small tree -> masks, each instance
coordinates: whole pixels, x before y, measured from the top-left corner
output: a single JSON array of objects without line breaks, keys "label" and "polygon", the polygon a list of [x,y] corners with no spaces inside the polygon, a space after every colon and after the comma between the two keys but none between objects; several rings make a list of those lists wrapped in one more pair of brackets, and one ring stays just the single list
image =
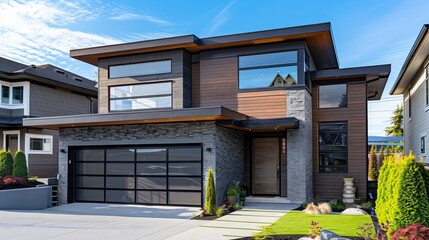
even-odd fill
[{"label": "small tree", "polygon": [[5,176],[6,168],[6,152],[4,150],[0,150],[0,176]]},{"label": "small tree", "polygon": [[369,165],[368,178],[373,181],[377,180],[377,161],[376,150],[375,145],[372,145],[370,152],[369,161]]},{"label": "small tree", "polygon": [[206,187],[206,191],[205,200],[204,209],[207,213],[211,215],[215,215],[216,213],[217,208],[216,199],[216,194],[214,178],[214,174],[212,168],[209,168],[208,171]]},{"label": "small tree", "polygon": [[28,177],[28,172],[27,168],[26,157],[23,151],[17,151],[15,155],[15,160],[13,164],[13,174],[11,174],[15,177],[19,177],[26,178]]},{"label": "small tree", "polygon": [[381,168],[383,163],[384,157],[384,149],[385,148],[381,147],[378,155],[377,168],[377,175],[379,175],[380,168]]},{"label": "small tree", "polygon": [[401,105],[397,105],[397,107],[394,111],[393,114],[394,114],[391,118],[391,126],[385,128],[385,130],[384,130],[387,136],[403,136],[403,106]]}]

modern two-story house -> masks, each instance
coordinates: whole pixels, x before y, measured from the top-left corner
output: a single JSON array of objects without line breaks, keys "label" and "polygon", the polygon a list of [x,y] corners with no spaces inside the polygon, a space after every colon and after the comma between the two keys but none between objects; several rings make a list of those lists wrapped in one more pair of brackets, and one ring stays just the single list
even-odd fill
[{"label": "modern two-story house", "polygon": [[99,73],[98,114],[24,119],[24,126],[60,130],[60,202],[105,202],[147,204],[190,205],[201,206],[203,202],[205,179],[208,168],[213,168],[216,182],[217,200],[221,204],[228,187],[234,181],[242,181],[248,186],[250,196],[281,196],[291,201],[301,202],[317,196],[321,199],[338,199],[342,197],[344,175],[354,176],[359,198],[365,199],[367,194],[367,101],[376,100],[380,98],[390,71],[390,65],[385,65],[340,69],[329,23],[310,25],[214,37],[202,38],[192,35],[73,50],[70,56],[98,67]]},{"label": "modern two-story house", "polygon": [[428,141],[429,137],[429,66],[429,25],[424,25],[417,38],[404,63],[393,87],[389,93],[393,95],[403,94],[404,114],[404,153],[411,151],[418,157],[420,157],[427,163],[429,163],[429,145]]},{"label": "modern two-story house", "polygon": [[24,118],[33,117],[41,117],[61,115],[93,113],[96,109],[97,88],[95,87],[96,82],[92,81],[49,64],[36,66],[32,65],[28,66],[11,60],[0,57],[0,100],[0,145],[4,149],[11,150],[12,154],[18,150],[22,150],[26,153],[29,173],[30,176],[47,177],[52,177],[58,175],[58,130],[23,127],[22,123]]}]

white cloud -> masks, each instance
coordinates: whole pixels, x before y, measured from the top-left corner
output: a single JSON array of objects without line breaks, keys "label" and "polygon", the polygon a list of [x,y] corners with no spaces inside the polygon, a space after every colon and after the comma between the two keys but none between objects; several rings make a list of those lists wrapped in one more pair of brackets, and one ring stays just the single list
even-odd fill
[{"label": "white cloud", "polygon": [[208,31],[205,33],[208,35],[210,35],[218,29],[228,21],[231,17],[231,12],[230,10],[233,5],[234,5],[235,1],[236,0],[232,0],[219,11],[213,19],[209,22],[207,27]]},{"label": "white cloud", "polygon": [[138,14],[138,13],[125,12],[108,18],[112,20],[125,21],[140,20],[158,24],[165,25],[171,25],[171,23],[167,21],[157,18],[153,16],[147,15],[142,13]]}]

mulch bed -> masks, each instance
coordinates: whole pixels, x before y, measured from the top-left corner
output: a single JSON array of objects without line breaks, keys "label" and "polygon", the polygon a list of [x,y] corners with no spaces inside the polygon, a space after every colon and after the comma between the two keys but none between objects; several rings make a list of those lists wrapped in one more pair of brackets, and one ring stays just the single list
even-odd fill
[{"label": "mulch bed", "polygon": [[201,214],[193,218],[191,219],[193,220],[214,220],[218,218],[220,218],[215,215],[207,215]]},{"label": "mulch bed", "polygon": [[[268,240],[297,240],[303,237],[308,237],[308,235],[274,235],[276,236],[271,236],[266,239]],[[346,238],[353,240],[363,240],[363,238],[357,237],[351,237],[343,236]],[[250,237],[245,237],[247,238],[242,238],[236,240],[254,240],[254,238]]]}]

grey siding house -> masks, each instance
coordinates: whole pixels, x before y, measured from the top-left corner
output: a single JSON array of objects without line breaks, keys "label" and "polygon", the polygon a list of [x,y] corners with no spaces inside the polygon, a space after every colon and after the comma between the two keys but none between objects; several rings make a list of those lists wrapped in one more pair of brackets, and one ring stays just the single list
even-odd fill
[{"label": "grey siding house", "polygon": [[417,38],[406,60],[390,93],[393,95],[403,94],[404,114],[404,152],[407,154],[410,150],[418,157],[422,157],[425,163],[429,163],[429,89],[429,29],[429,25],[424,25]]},{"label": "grey siding house", "polygon": [[26,153],[29,171],[29,176],[48,177],[52,177],[58,175],[58,130],[23,127],[22,123],[24,118],[36,117],[45,117],[61,115],[93,113],[95,109],[97,93],[96,83],[52,65],[26,65],[9,60],[10,59],[0,58],[0,95],[1,100],[0,107],[0,147],[4,149],[10,150],[14,153],[18,150],[22,150]]},{"label": "grey siding house", "polygon": [[59,130],[59,203],[96,202],[202,206],[208,168],[214,169],[218,205],[223,202],[228,187],[235,181],[241,181],[249,195],[288,202],[300,202],[311,199],[316,195],[323,199],[341,199],[344,176],[353,174],[360,198],[365,199],[367,194],[367,147],[366,102],[380,98],[390,72],[390,65],[383,65],[340,69],[329,23],[311,25],[206,38],[191,35],[83,49],[72,50],[69,55],[99,68],[98,114],[91,114],[24,119],[24,125],[28,127]]}]

